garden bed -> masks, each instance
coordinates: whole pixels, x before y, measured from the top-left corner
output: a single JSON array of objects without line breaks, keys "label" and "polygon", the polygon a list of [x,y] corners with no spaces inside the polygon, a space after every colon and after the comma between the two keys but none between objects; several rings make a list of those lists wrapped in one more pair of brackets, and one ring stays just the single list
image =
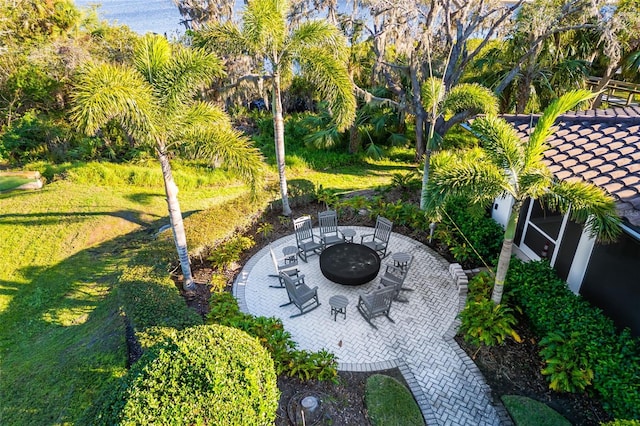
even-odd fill
[{"label": "garden bed", "polygon": [[[545,403],[557,411],[574,424],[587,425],[595,425],[610,419],[597,399],[591,397],[587,394],[562,394],[549,390],[547,381],[540,373],[542,365],[537,352],[536,339],[525,320],[521,319],[517,327],[517,331],[525,342],[518,344],[510,340],[503,346],[475,348],[469,345],[457,336],[456,340],[479,367],[492,390],[492,396],[497,403],[502,395],[523,395]],[[284,426],[290,424],[285,414],[289,398],[299,392],[306,391],[328,395],[337,404],[332,404],[333,423],[325,424],[344,425],[369,425],[364,399],[364,385],[368,377],[375,373],[359,373],[339,372],[340,384],[312,381],[305,382],[289,377],[279,377],[278,384],[281,394],[280,405],[276,424]],[[245,253],[236,268],[228,272],[228,282],[232,283],[236,274],[240,272],[242,265],[268,242],[292,234],[292,225],[279,221],[279,211],[273,210],[268,212],[246,233],[255,239],[256,245]],[[209,295],[207,283],[213,271],[210,265],[206,262],[193,264],[194,277],[199,284],[196,292],[191,294],[187,303],[204,316],[208,311],[208,299]],[[346,226],[373,226],[373,222],[367,217],[355,213],[348,217],[340,216],[340,224]],[[309,212],[323,211],[325,207],[316,203],[295,209],[293,217]],[[424,235],[420,236],[408,229],[396,226],[394,232],[408,234],[426,244]],[[258,224],[270,223],[273,227],[271,235],[267,238],[258,231]],[[399,371],[395,369],[384,373],[402,380]],[[438,250],[444,256],[449,258],[447,250]],[[231,285],[226,289],[231,290]]]}]

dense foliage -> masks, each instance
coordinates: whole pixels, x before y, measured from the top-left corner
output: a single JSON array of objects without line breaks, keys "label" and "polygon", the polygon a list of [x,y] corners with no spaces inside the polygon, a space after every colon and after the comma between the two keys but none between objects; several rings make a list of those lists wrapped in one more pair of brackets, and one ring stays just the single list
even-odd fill
[{"label": "dense foliage", "polygon": [[103,397],[97,407],[93,408],[85,420],[91,424],[113,425],[154,424],[268,425],[274,422],[279,396],[273,362],[267,352],[256,339],[237,329],[215,325],[202,325],[179,332],[163,343],[148,350],[114,389]]},{"label": "dense foliage", "polygon": [[551,387],[559,391],[595,390],[600,396],[606,409],[618,419],[640,419],[640,340],[632,337],[628,329],[618,333],[612,321],[582,298],[573,294],[567,287],[566,283],[559,279],[546,262],[528,262],[513,261],[508,276],[508,285],[513,302],[521,306],[541,340],[541,355],[546,364],[542,372],[549,377]]},{"label": "dense foliage", "polygon": [[210,312],[207,319],[208,323],[220,324],[240,329],[257,338],[260,342],[269,352],[274,361],[277,373],[297,377],[304,380],[337,380],[337,362],[334,355],[326,351],[314,352],[296,349],[296,344],[292,339],[290,334],[285,330],[281,321],[275,318],[257,317],[241,312],[234,297],[228,291],[212,295]]}]

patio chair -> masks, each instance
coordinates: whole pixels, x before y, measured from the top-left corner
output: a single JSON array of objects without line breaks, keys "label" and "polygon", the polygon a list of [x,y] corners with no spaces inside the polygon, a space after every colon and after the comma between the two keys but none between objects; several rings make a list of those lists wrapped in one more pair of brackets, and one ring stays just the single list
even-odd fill
[{"label": "patio chair", "polygon": [[371,321],[373,318],[384,315],[390,322],[395,323],[389,315],[390,310],[394,296],[395,289],[391,287],[382,287],[368,294],[360,294],[357,309],[363,317],[373,328],[378,329]]},{"label": "patio chair", "polygon": [[403,288],[403,286],[405,279],[408,274],[408,271],[403,271],[402,269],[392,265],[387,265],[384,273],[381,277],[380,282],[380,288],[393,288],[393,300],[404,303],[408,302],[408,300],[400,297],[400,292]]},{"label": "patio chair", "polygon": [[381,258],[387,257],[387,250],[388,244],[391,234],[392,226],[393,226],[392,222],[385,218],[378,215],[376,222],[374,233],[370,234],[361,235],[361,244],[365,245],[378,252]]},{"label": "patio chair", "polygon": [[327,210],[318,214],[320,237],[323,249],[331,245],[345,242],[345,237],[338,228],[337,212],[333,210]]},{"label": "patio chair", "polygon": [[319,254],[322,250],[322,244],[318,237],[313,232],[311,220],[310,216],[307,215],[294,219],[294,228],[298,250],[298,256],[305,262],[307,262],[308,253]]},{"label": "patio chair", "polygon": [[290,302],[279,306],[282,307],[294,304],[301,312],[290,316],[291,318],[303,315],[315,309],[320,306],[320,304],[317,293],[318,287],[310,288],[304,283],[304,279],[299,279],[297,283],[293,281],[291,277],[282,271],[279,278],[284,281]]},{"label": "patio chair", "polygon": [[271,285],[268,287],[279,288],[285,288],[284,281],[280,277],[281,272],[285,273],[294,280],[298,280],[299,276],[299,271],[297,268],[298,265],[297,258],[293,257],[293,258],[286,256],[278,259],[272,248],[271,244],[269,244],[269,248],[270,254],[275,271],[275,274],[270,274],[269,276],[279,278],[280,286]]}]

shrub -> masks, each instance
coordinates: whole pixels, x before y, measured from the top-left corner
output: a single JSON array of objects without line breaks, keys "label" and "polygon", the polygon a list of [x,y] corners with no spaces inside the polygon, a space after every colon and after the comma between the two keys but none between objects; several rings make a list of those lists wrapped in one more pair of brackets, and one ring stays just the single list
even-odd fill
[{"label": "shrub", "polygon": [[243,251],[247,250],[255,245],[255,241],[250,237],[248,237],[237,235],[217,246],[212,252],[208,258],[208,260],[212,262],[213,267],[222,270],[227,268],[233,263],[238,262]]},{"label": "shrub", "polygon": [[275,318],[255,317],[249,314],[242,313],[239,309],[236,301],[230,293],[226,292],[212,295],[210,302],[211,309],[207,318],[207,323],[215,323],[240,329],[257,338],[260,342],[270,353],[273,359],[277,374],[284,374],[306,380],[315,379],[337,381],[337,363],[334,355],[326,351],[312,352],[301,350],[296,350],[296,344],[292,339],[290,333],[285,330],[281,321]]},{"label": "shrub", "polygon": [[540,354],[545,361],[546,366],[541,371],[543,375],[548,375],[550,382],[549,387],[553,390],[561,392],[583,392],[592,382],[594,374],[589,362],[587,355],[578,347],[581,339],[578,333],[572,333],[570,336],[560,332],[552,332],[545,336],[540,342],[541,349]]},{"label": "shrub", "polygon": [[463,265],[479,265],[483,261],[488,265],[495,264],[499,255],[504,237],[504,231],[501,226],[488,216],[483,208],[477,205],[469,205],[468,200],[458,199],[447,204],[446,209],[447,214],[436,229],[435,238],[447,245],[455,260]]},{"label": "shrub", "polygon": [[549,377],[554,387],[567,390],[584,388],[592,373],[592,386],[600,395],[605,409],[616,417],[640,419],[640,341],[632,337],[628,329],[618,334],[612,320],[606,317],[601,310],[591,306],[587,301],[571,293],[564,282],[559,279],[546,261],[524,263],[512,258],[507,278],[507,289],[513,299],[518,301],[536,333],[544,339],[547,349],[541,351]]},{"label": "shrub", "polygon": [[146,352],[122,380],[118,387],[103,398],[99,409],[92,412],[91,424],[219,424],[269,425],[274,423],[279,398],[273,362],[267,353],[256,340],[240,330],[216,325],[205,325],[187,329],[177,334],[175,338]]},{"label": "shrub", "polygon": [[463,336],[466,341],[478,346],[482,344],[489,346],[498,344],[502,344],[507,337],[511,337],[518,342],[522,341],[520,337],[513,328],[517,322],[512,313],[512,309],[502,304],[494,304],[491,300],[486,299],[478,301],[469,300],[466,305],[459,315],[461,322],[460,330],[463,334]]}]

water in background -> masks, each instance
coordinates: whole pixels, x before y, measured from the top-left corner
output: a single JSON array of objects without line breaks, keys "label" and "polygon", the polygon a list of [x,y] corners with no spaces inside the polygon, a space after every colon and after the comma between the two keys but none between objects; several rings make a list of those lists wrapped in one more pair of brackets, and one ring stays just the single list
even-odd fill
[{"label": "water in background", "polygon": [[149,32],[154,32],[160,34],[166,34],[171,37],[175,35],[184,33],[184,27],[180,22],[182,18],[172,0],[75,0],[75,4],[79,7],[83,7],[94,4],[102,4],[98,11],[100,18],[104,19],[111,22],[116,20],[118,24],[126,25],[136,32],[142,34]]}]

